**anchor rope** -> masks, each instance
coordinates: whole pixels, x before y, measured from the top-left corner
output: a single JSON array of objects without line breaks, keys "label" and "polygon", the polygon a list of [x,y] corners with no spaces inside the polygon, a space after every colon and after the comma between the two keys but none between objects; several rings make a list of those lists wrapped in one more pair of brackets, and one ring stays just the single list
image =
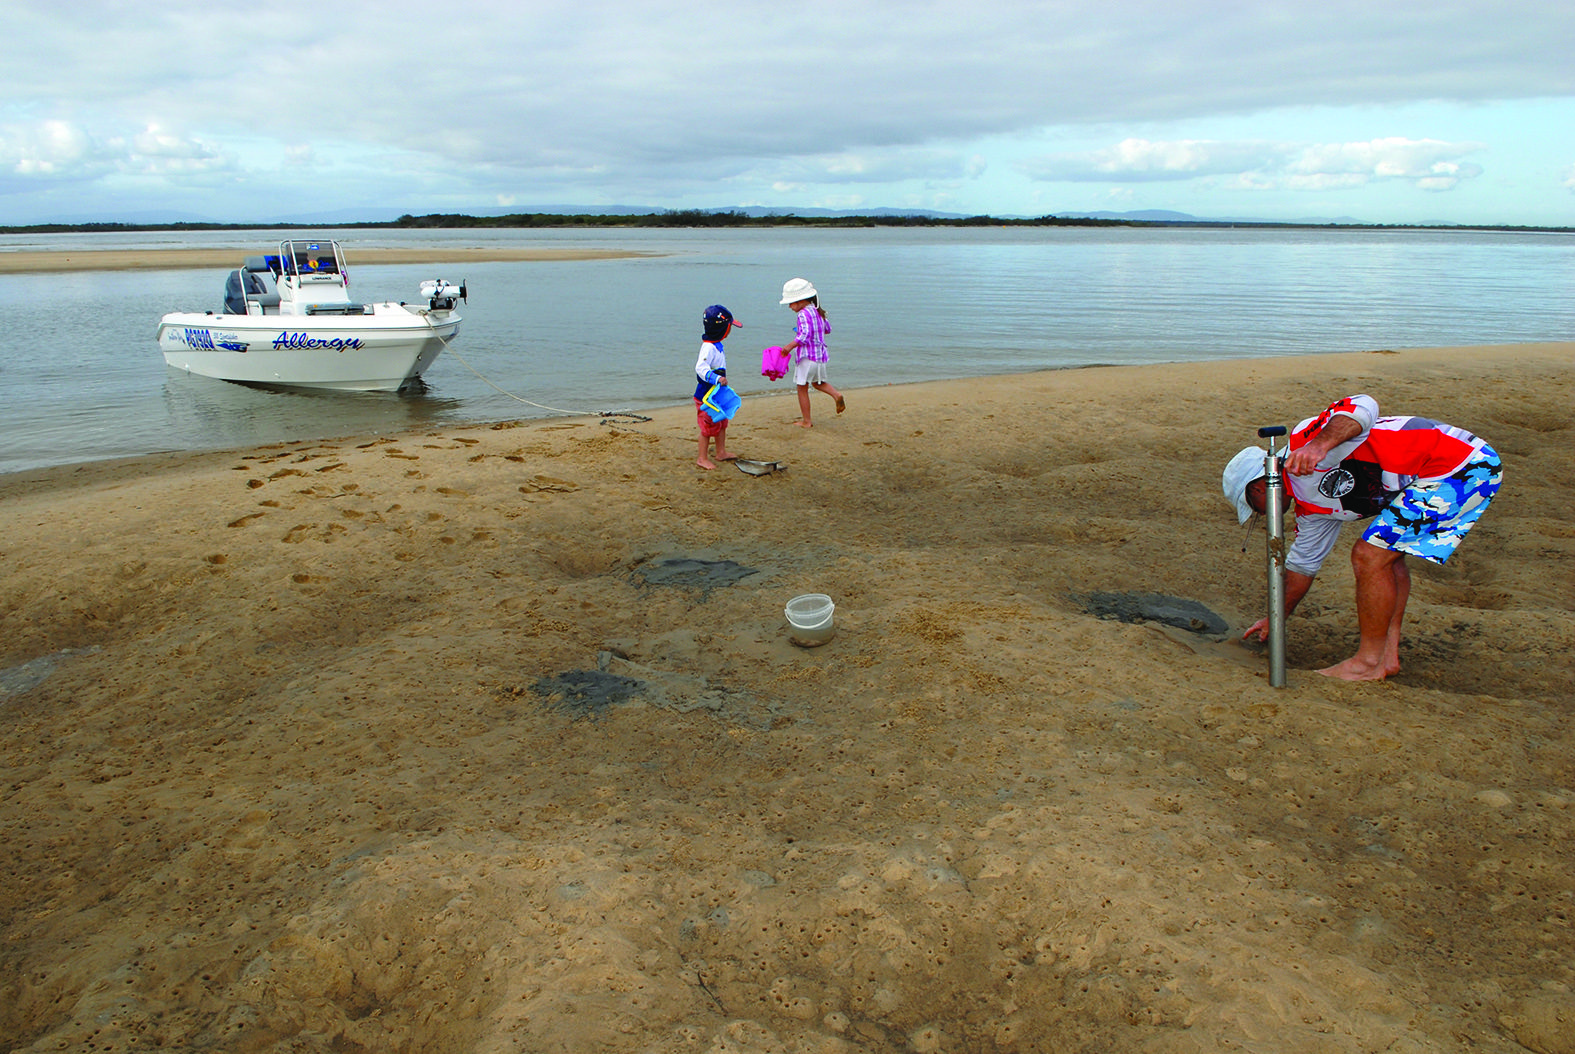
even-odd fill
[{"label": "anchor rope", "polygon": [[432,320],[429,312],[422,312],[423,317],[429,327],[448,353],[468,369],[480,380],[504,396],[524,404],[554,413],[570,416],[596,416],[603,419],[602,424],[617,424],[611,418],[625,418],[638,423],[649,423],[653,418],[627,410],[572,410],[548,406],[519,396],[499,386],[469,363],[437,329]]}]

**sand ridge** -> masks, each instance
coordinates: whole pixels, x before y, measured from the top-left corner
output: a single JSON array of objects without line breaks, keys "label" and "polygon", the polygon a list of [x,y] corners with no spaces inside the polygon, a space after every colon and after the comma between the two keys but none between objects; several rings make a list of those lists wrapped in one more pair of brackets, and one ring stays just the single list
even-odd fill
[{"label": "sand ridge", "polygon": [[[256,250],[236,248],[195,248],[161,249],[138,249],[30,250],[0,251],[0,273],[47,273],[71,271],[216,268],[235,269],[247,255],[256,255]],[[663,255],[659,253],[629,250],[485,247],[356,247],[350,252],[349,265],[493,262],[535,262],[616,259]]]},{"label": "sand ridge", "polygon": [[[787,389],[747,389],[729,447],[790,466],[767,477],[695,470],[692,413],[676,408],[635,426],[576,418],[81,466],[0,477],[0,529],[7,565],[0,633],[0,745],[5,761],[0,827],[0,1032],[13,1050],[460,1051],[1570,1051],[1574,803],[1569,692],[1575,649],[1571,344],[1059,372],[849,392],[849,412],[801,431]],[[1478,430],[1506,457],[1505,489],[1449,566],[1417,569],[1402,675],[1378,686],[1333,683],[1308,672],[1348,653],[1356,637],[1345,541],[1291,624],[1290,686],[1268,689],[1262,657],[1229,640],[1094,617],[1079,599],[1092,592],[1158,592],[1195,601],[1242,628],[1262,606],[1262,536],[1246,537],[1219,494],[1219,467],[1264,423],[1288,423],[1351,391]],[[829,592],[838,603],[836,639],[813,651],[789,644],[781,606],[799,592]],[[572,707],[554,677],[587,671],[645,686],[618,703]],[[711,590],[644,573],[670,559],[727,560],[753,572]]]}]

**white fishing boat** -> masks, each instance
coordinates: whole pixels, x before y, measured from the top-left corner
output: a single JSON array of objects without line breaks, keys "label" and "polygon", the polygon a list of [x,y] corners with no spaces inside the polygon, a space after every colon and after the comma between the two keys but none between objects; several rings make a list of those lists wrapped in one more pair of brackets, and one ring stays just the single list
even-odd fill
[{"label": "white fishing boat", "polygon": [[333,240],[292,239],[281,242],[277,255],[251,256],[227,276],[223,312],[176,312],[162,316],[157,339],[167,365],[195,375],[254,385],[391,392],[418,383],[423,373],[458,332],[461,320],[455,304],[467,298],[466,286],[439,279],[421,282],[419,303],[390,302],[364,303],[352,299],[342,248]]}]

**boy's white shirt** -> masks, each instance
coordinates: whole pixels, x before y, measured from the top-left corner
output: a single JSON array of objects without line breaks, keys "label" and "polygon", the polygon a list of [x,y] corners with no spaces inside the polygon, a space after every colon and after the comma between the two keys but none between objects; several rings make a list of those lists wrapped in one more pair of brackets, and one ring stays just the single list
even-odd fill
[{"label": "boy's white shirt", "polygon": [[720,379],[715,370],[726,370],[726,357],[721,343],[703,342],[695,368],[696,375],[714,386]]}]

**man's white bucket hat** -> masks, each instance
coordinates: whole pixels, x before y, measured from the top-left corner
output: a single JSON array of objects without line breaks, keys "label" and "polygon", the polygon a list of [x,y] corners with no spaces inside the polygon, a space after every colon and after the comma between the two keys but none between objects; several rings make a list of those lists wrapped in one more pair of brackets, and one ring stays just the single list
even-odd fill
[{"label": "man's white bucket hat", "polygon": [[1255,514],[1246,498],[1246,489],[1251,482],[1266,475],[1265,466],[1267,451],[1257,446],[1250,446],[1243,449],[1232,458],[1223,472],[1223,495],[1235,505],[1239,523],[1244,523]]},{"label": "man's white bucket hat", "polygon": [[800,301],[809,300],[818,296],[816,289],[809,281],[803,278],[793,278],[784,284],[781,305],[788,305]]}]

